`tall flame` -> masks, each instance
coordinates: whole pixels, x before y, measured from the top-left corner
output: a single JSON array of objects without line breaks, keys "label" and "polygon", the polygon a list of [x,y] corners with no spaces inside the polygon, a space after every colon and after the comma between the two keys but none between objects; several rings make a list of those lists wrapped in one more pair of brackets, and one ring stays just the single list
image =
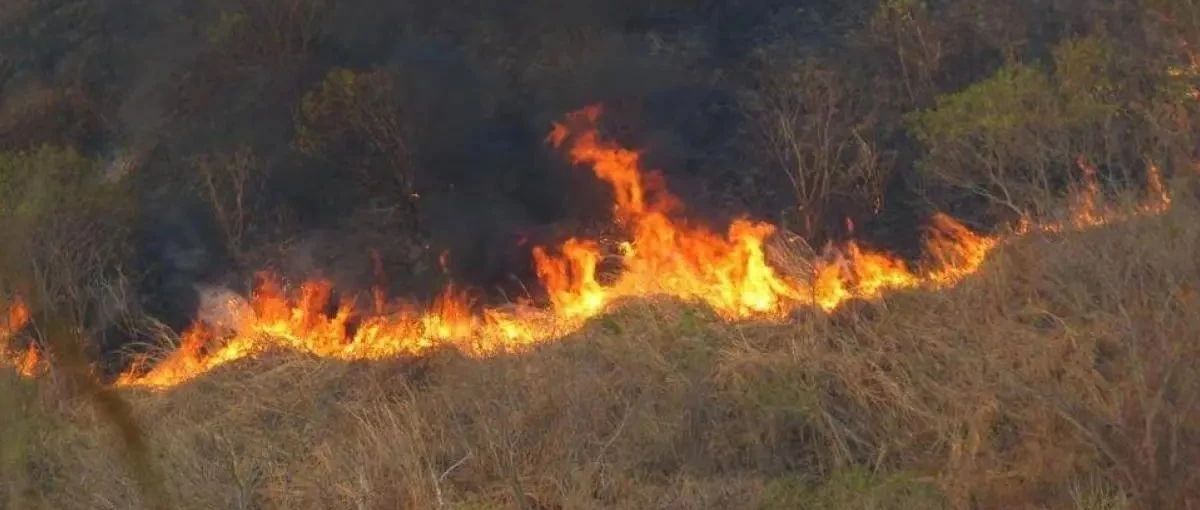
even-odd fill
[{"label": "tall flame", "polygon": [[[543,248],[535,252],[535,263],[556,307],[573,316],[581,303],[593,314],[612,296],[662,294],[704,301],[725,317],[741,317],[778,311],[784,302],[799,299],[802,293],[796,285],[781,278],[767,263],[763,248],[765,239],[773,233],[774,226],[747,220],[734,221],[723,236],[703,226],[688,224],[677,216],[683,209],[680,201],[667,190],[660,173],[641,169],[640,154],[601,137],[598,126],[601,108],[593,106],[568,115],[565,122],[555,125],[548,140],[553,146],[565,148],[573,163],[590,165],[596,176],[611,187],[614,199],[614,215],[630,234],[631,240],[622,245],[623,272],[612,288],[602,289],[594,283],[594,266],[600,257],[597,244],[573,239],[564,244],[560,257],[549,256]],[[568,276],[562,269],[567,267],[581,268]]]}]

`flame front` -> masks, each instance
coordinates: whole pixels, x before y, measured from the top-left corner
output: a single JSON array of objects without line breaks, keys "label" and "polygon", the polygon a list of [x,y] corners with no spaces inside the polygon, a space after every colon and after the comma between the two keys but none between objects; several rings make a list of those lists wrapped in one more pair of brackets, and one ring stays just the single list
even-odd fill
[{"label": "flame front", "polygon": [[[602,137],[599,127],[603,109],[595,105],[570,114],[553,127],[546,141],[565,152],[573,163],[587,167],[613,191],[613,218],[628,238],[619,246],[620,270],[611,284],[602,284],[597,274],[605,255],[598,242],[574,237],[556,246],[536,246],[531,253],[537,275],[550,303],[546,308],[523,303],[498,308],[476,307],[468,291],[451,285],[426,307],[389,302],[378,287],[372,290],[370,307],[358,307],[354,300],[334,301],[331,283],[320,280],[303,282],[290,293],[276,276],[262,274],[248,306],[231,306],[235,324],[221,331],[199,323],[182,335],[179,347],[153,365],[139,364],[118,379],[118,385],[163,388],[180,384],[227,363],[279,348],[337,360],[365,360],[418,355],[447,346],[477,357],[524,348],[568,334],[621,298],[660,295],[705,303],[726,319],[781,317],[802,306],[830,311],[853,299],[875,300],[896,289],[949,286],[976,272],[1002,238],[979,235],[946,214],[932,215],[927,230],[924,258],[914,268],[898,257],[851,241],[831,248],[810,263],[811,272],[784,275],[768,264],[764,246],[776,227],[747,219],[734,220],[723,233],[687,220],[682,202],[668,190],[660,173],[643,169],[640,153]],[[1101,209],[1094,172],[1082,157],[1083,184],[1074,196],[1072,227],[1108,223],[1119,216]],[[1155,166],[1148,167],[1148,199],[1141,212],[1161,212],[1170,203]],[[1066,225],[1027,223],[1022,231],[1059,231]]]}]

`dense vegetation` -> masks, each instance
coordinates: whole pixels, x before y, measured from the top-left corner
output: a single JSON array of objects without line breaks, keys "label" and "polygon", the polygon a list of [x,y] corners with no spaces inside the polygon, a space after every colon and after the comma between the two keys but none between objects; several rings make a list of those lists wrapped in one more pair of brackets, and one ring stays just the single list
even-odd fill
[{"label": "dense vegetation", "polygon": [[[421,297],[452,279],[493,300],[533,293],[528,244],[608,228],[607,189],[545,148],[549,122],[588,103],[606,104],[605,130],[645,155],[704,221],[720,224],[741,213],[768,220],[816,245],[852,235],[913,256],[923,219],[940,209],[984,230],[1023,218],[1054,218],[1088,172],[1110,198],[1138,194],[1151,170],[1185,185],[1200,158],[1200,4],[1191,0],[583,0],[445,1],[321,0],[7,0],[0,13],[0,297],[23,296],[40,326],[20,333],[70,365],[97,365],[100,380],[193,319],[198,282],[245,290],[255,271],[268,268],[293,279],[321,274],[347,290],[379,285],[382,266],[393,294]],[[1197,285],[1195,207],[1186,196],[1172,214],[1075,238],[1037,237],[952,294],[913,293],[883,304],[777,326],[727,325],[686,303],[620,309],[574,339],[519,359],[465,360],[450,354],[387,370],[264,360],[275,368],[248,379],[222,372],[169,400],[134,394],[134,412],[150,426],[156,497],[201,508],[390,507],[511,504],[523,508],[796,506],[1169,508],[1196,505],[1197,383],[1185,368],[1196,360],[1193,287]],[[23,410],[0,421],[0,502],[17,506],[124,508],[139,492],[115,470],[88,412],[20,381],[3,381],[0,406]]]}]

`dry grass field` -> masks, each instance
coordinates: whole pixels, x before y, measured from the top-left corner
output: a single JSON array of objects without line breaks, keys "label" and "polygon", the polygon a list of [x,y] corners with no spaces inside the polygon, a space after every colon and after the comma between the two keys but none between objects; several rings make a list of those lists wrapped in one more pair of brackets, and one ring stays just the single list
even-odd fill
[{"label": "dry grass field", "polygon": [[[121,390],[133,421],[116,428],[89,398],[75,396],[55,371],[33,382],[5,370],[0,382],[0,498],[5,508],[323,508],[1069,508],[1073,509],[1190,508],[1200,503],[1200,343],[1200,258],[1200,203],[1184,189],[1169,212],[1082,231],[1029,234],[998,248],[978,273],[951,289],[896,292],[876,302],[853,302],[832,313],[800,311],[784,322],[726,322],[699,305],[652,299],[624,303],[591,321],[582,331],[521,354],[474,360],[449,350],[409,361],[341,363],[281,352],[236,362],[169,391]],[[146,452],[128,453],[120,433],[141,433]]]}]

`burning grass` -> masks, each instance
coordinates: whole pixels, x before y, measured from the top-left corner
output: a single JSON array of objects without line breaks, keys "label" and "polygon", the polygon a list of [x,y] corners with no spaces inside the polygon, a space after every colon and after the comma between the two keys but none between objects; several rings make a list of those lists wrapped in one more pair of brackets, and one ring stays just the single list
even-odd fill
[{"label": "burning grass", "polygon": [[[1200,330],[1194,296],[1200,273],[1192,254],[1200,245],[1194,196],[1173,205],[1155,170],[1148,175],[1148,196],[1125,208],[1105,206],[1087,163],[1070,218],[1060,222],[1025,223],[1006,236],[984,237],[940,213],[930,218],[924,258],[915,265],[850,241],[819,256],[767,264],[771,225],[738,219],[723,233],[689,222],[682,205],[633,152],[599,136],[597,107],[570,114],[549,140],[613,188],[614,218],[627,233],[621,272],[607,285],[598,281],[599,243],[577,238],[532,252],[549,304],[480,309],[453,285],[426,308],[391,302],[376,290],[368,307],[349,300],[334,303],[330,284],[314,279],[291,290],[267,273],[249,301],[230,296],[225,324],[198,323],[161,360],[129,370],[118,379],[154,454],[155,487],[164,486],[172,508],[589,507],[841,507],[886,508],[1040,505],[1054,507],[1179,507],[1196,503],[1200,380],[1186,370],[1200,358],[1191,340]],[[139,499],[138,486],[110,467],[119,459],[98,417],[49,373],[34,349],[17,356],[5,358],[23,378],[5,377],[4,396],[18,413],[4,423],[3,494],[12,507],[123,508]],[[28,310],[15,301],[0,336],[5,343],[28,321]]]},{"label": "burning grass", "polygon": [[[629,236],[621,245],[622,268],[612,284],[602,285],[596,276],[602,255],[598,242],[572,237],[554,248],[536,247],[531,251],[540,281],[549,296],[548,306],[538,307],[526,300],[512,307],[473,309],[467,293],[451,285],[427,308],[388,302],[380,291],[373,292],[373,305],[367,314],[351,300],[338,302],[330,313],[332,287],[319,279],[300,284],[297,291],[289,294],[273,276],[264,274],[249,303],[234,299],[222,305],[233,322],[219,331],[201,323],[184,334],[179,347],[146,369],[141,362],[120,377],[118,386],[173,387],[224,364],[279,347],[329,358],[350,361],[417,355],[449,345],[471,356],[489,356],[521,350],[568,335],[621,299],[667,296],[705,304],[725,319],[769,318],[778,320],[799,309],[813,307],[829,312],[854,299],[876,299],[893,290],[948,286],[975,272],[988,253],[1004,239],[979,236],[949,216],[938,214],[931,219],[927,242],[927,260],[912,270],[900,257],[869,249],[851,241],[805,263],[806,272],[785,275],[768,263],[766,245],[776,227],[746,219],[733,220],[724,234],[689,220],[682,202],[667,189],[660,174],[642,167],[639,153],[604,137],[599,126],[602,109],[596,105],[568,114],[563,122],[554,125],[547,141],[612,188],[614,220]],[[1076,217],[1083,226],[1103,225],[1093,173],[1087,173],[1083,207],[1076,207]],[[1151,185],[1161,185],[1156,176]]]},{"label": "burning grass", "polygon": [[[277,349],[226,364],[167,392],[126,389],[175,508],[556,508],[934,508],[938,507],[1183,508],[1196,504],[1200,455],[1200,379],[1191,369],[1200,361],[1200,316],[1194,313],[1200,280],[1198,207],[1191,197],[1177,197],[1171,211],[1079,232],[1033,232],[993,250],[980,269],[951,287],[914,287],[873,301],[850,301],[830,314],[808,307],[781,321],[729,320],[703,303],[657,298],[618,303],[560,340],[522,352],[479,359],[452,348],[434,349],[422,357],[363,363]],[[4,376],[5,415],[2,495],[10,507],[127,508],[139,497],[105,428],[87,405],[58,396],[52,376],[36,381]]]}]

